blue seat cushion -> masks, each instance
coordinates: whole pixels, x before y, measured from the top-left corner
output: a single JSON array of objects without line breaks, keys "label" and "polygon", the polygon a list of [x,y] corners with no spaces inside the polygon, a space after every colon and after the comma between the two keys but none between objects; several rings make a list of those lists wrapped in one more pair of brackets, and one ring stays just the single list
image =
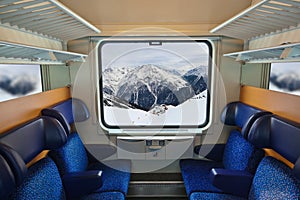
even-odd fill
[{"label": "blue seat cushion", "polygon": [[122,192],[125,196],[127,193],[130,180],[130,176],[131,162],[128,160],[112,160],[110,161],[106,161],[105,164],[98,162],[90,164],[88,168],[90,170],[102,170],[102,183],[103,183],[102,187],[98,190],[99,192],[116,191]]},{"label": "blue seat cushion", "polygon": [[194,192],[221,192],[218,188],[214,187],[211,182],[209,176],[209,174],[212,168],[223,168],[223,167],[222,163],[218,162],[204,160],[186,159],[182,159],[184,160],[180,160],[180,166],[187,194],[189,196]]},{"label": "blue seat cushion", "polygon": [[[74,132],[68,136],[68,141],[64,146],[57,150],[51,151],[49,154],[53,159],[56,163],[59,169],[61,176],[71,172],[77,172],[89,170],[102,170],[102,180],[103,184],[98,192],[113,191],[117,191],[121,192],[125,195],[127,194],[128,186],[129,186],[130,174],[131,162],[128,160],[110,161],[109,166],[114,166],[111,168],[106,165],[99,162],[96,162],[89,164],[87,153],[78,133]],[[119,170],[114,169],[118,167]]]},{"label": "blue seat cushion", "polygon": [[78,134],[79,133],[74,132],[68,136],[68,139],[66,144],[60,148],[49,152],[49,156],[54,160],[58,167],[60,172],[61,176],[63,176],[68,173],[73,172],[77,172],[84,171],[87,169],[88,165],[88,159],[86,151],[82,142]]},{"label": "blue seat cushion", "polygon": [[10,197],[9,199],[20,200],[28,200],[32,199],[47,200],[51,199],[52,200],[63,200],[66,198],[61,179],[57,168],[54,162],[48,157],[46,157],[36,163],[28,169],[28,174],[24,181],[16,190]]},{"label": "blue seat cushion", "polygon": [[79,199],[82,200],[125,200],[125,198],[123,194],[119,192],[105,192],[101,193],[95,193],[85,196]]},{"label": "blue seat cushion", "polygon": [[272,157],[265,157],[258,166],[257,171],[254,177],[251,189],[250,188],[249,199],[254,199],[263,200],[267,199],[278,200],[286,199],[291,200],[300,200],[300,187],[299,180],[295,178],[290,168],[281,162]]},{"label": "blue seat cushion", "polygon": [[214,193],[200,192],[194,192],[196,193],[192,193],[190,197],[190,200],[247,200],[244,198],[235,196],[227,194]]}]

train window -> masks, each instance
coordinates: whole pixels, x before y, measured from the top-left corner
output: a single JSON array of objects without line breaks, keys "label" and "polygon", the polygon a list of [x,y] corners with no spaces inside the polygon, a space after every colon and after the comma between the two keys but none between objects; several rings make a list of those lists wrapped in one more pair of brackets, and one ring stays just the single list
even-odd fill
[{"label": "train window", "polygon": [[155,128],[159,127],[168,128],[186,127],[199,128],[206,126],[208,123],[210,104],[209,96],[211,69],[211,61],[212,49],[211,44],[207,41],[167,41],[106,41],[99,44],[98,51],[98,56],[100,76],[100,96],[101,122],[105,127],[110,129],[119,128],[132,128],[140,127]]},{"label": "train window", "polygon": [[290,63],[273,63],[271,66],[270,80],[269,85],[269,89],[272,90],[288,93],[296,95],[300,95],[300,62],[292,62]]},{"label": "train window", "polygon": [[24,65],[4,64],[0,64],[0,101],[4,101],[16,98],[23,96],[32,94],[37,93],[42,91],[41,74],[39,65]]}]

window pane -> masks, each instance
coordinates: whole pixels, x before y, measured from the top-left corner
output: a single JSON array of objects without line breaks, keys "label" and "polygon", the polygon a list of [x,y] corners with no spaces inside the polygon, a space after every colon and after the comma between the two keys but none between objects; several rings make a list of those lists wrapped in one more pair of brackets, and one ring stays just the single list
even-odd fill
[{"label": "window pane", "polygon": [[293,94],[298,95],[300,95],[300,63],[296,62],[294,63],[273,63],[271,66],[270,80],[269,85],[269,89],[281,92]]},{"label": "window pane", "polygon": [[41,75],[40,70],[40,66],[38,65],[20,65],[4,64],[0,64],[0,101],[4,101],[36,93],[41,92],[42,92]]},{"label": "window pane", "polygon": [[210,61],[211,49],[210,44],[206,42],[162,41],[157,42],[139,41],[129,41],[127,42],[108,42],[102,43],[99,48],[99,63],[101,74],[100,89],[101,87],[101,110],[102,124],[109,128],[122,126],[127,127],[143,126],[144,127],[189,127],[193,126],[197,127],[206,126],[209,112],[209,97]]}]

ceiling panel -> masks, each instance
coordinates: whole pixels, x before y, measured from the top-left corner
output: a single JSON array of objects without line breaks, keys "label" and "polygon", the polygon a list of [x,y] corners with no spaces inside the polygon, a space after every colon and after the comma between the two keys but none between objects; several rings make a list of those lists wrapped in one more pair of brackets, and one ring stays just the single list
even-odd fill
[{"label": "ceiling panel", "polygon": [[170,0],[94,0],[59,0],[65,5],[88,21],[97,26],[102,26],[102,32],[105,26],[121,26],[139,25],[143,26],[156,25],[180,25],[219,24],[243,10],[251,5],[251,0]]}]

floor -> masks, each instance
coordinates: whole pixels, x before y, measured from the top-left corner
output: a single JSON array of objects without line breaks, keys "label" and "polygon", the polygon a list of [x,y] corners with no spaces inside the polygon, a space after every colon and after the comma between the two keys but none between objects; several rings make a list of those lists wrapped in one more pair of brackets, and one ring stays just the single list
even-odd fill
[{"label": "floor", "polygon": [[126,200],[158,200],[156,199],[165,200],[186,200],[188,199],[186,195],[184,185],[182,179],[181,174],[175,173],[149,173],[145,174],[132,174],[127,197]]}]

